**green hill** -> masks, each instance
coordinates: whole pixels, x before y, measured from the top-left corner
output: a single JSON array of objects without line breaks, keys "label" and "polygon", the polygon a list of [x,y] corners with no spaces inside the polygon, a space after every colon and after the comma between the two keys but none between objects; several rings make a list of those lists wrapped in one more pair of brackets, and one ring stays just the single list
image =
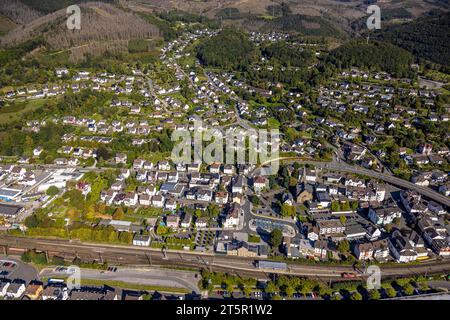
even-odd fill
[{"label": "green hill", "polygon": [[245,70],[255,57],[257,51],[254,45],[245,34],[233,29],[225,29],[217,35],[202,42],[198,47],[197,52],[197,56],[205,65],[213,67],[219,67],[225,69]]},{"label": "green hill", "polygon": [[384,30],[379,31],[376,35],[377,39],[387,41],[407,50],[411,52],[416,56],[420,58],[444,65],[450,66],[450,13],[442,13],[442,14],[419,18],[413,22],[400,25],[391,26]]},{"label": "green hill", "polygon": [[381,71],[385,71],[399,77],[404,77],[410,74],[410,64],[414,62],[414,58],[412,54],[407,51],[388,43],[373,41],[368,44],[362,41],[351,41],[332,51],[328,57],[329,61],[339,68],[349,68],[354,66],[371,70]]}]

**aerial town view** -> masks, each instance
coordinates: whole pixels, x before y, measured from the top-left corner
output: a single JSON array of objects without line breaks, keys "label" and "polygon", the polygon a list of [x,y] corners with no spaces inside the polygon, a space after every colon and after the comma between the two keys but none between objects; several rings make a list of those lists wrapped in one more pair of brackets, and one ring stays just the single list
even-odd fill
[{"label": "aerial town view", "polygon": [[[450,4],[446,0],[96,0],[0,0],[0,300],[177,300],[177,315],[248,314],[269,315],[274,300],[299,303],[332,300],[450,300]],[[231,308],[213,309],[188,307],[197,300],[239,303]]]}]

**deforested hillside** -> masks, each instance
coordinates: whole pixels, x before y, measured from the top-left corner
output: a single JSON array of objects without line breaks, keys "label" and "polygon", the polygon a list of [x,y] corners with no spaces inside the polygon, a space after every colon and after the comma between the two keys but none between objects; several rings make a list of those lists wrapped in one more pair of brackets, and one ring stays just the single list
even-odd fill
[{"label": "deforested hillside", "polygon": [[10,47],[15,46],[25,41],[38,37],[43,39],[47,49],[55,51],[60,50],[70,50],[71,54],[71,60],[78,61],[82,59],[84,54],[89,53],[95,55],[101,54],[106,51],[115,52],[127,49],[127,41],[131,39],[141,39],[154,38],[159,36],[159,32],[158,28],[134,14],[123,10],[110,4],[99,2],[91,2],[80,5],[82,14],[81,23],[81,30],[69,30],[66,25],[67,17],[65,8],[41,17],[26,25],[18,27],[12,30],[6,35],[0,39],[2,47]]},{"label": "deforested hillside", "polygon": [[[91,0],[19,0],[24,4],[29,7],[43,13],[43,14],[47,14],[67,7],[74,4],[78,4],[88,2]],[[114,3],[116,0],[100,0],[98,1],[109,3]]]},{"label": "deforested hillside", "polygon": [[43,13],[33,9],[26,5],[22,2],[18,0],[0,0],[0,14],[8,18],[17,24],[24,25],[42,16]]}]

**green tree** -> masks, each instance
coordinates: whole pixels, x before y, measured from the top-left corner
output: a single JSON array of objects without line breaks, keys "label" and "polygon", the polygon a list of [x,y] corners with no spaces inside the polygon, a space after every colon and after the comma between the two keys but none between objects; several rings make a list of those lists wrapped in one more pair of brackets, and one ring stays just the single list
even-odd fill
[{"label": "green tree", "polygon": [[281,214],[283,217],[287,217],[291,216],[291,217],[295,216],[296,211],[295,207],[287,204],[283,204],[281,207]]},{"label": "green tree", "polygon": [[280,229],[274,228],[270,234],[270,238],[269,243],[273,248],[277,248],[281,245],[282,241],[282,236],[283,238],[282,232]]},{"label": "green tree", "polygon": [[414,291],[414,287],[409,283],[407,283],[403,288],[404,291],[406,295],[413,295]]},{"label": "green tree", "polygon": [[397,292],[393,287],[389,287],[386,289],[386,293],[388,297],[392,298],[397,296]]},{"label": "green tree", "polygon": [[47,189],[46,194],[50,196],[54,196],[58,194],[59,193],[59,189],[55,186],[51,186]]},{"label": "green tree", "polygon": [[337,212],[340,211],[340,206],[339,202],[335,201],[333,201],[331,205],[331,208],[333,212]]},{"label": "green tree", "polygon": [[123,220],[124,218],[124,212],[122,208],[123,207],[118,207],[115,211],[112,217],[115,220]]},{"label": "green tree", "polygon": [[370,299],[373,300],[377,300],[381,298],[381,294],[380,294],[379,290],[375,289],[373,289],[369,291]]},{"label": "green tree", "polygon": [[348,252],[350,250],[350,246],[349,242],[345,239],[345,240],[340,241],[338,245],[338,248],[339,252],[344,253]]},{"label": "green tree", "polygon": [[22,261],[27,263],[31,262],[31,258],[30,251],[29,250],[25,251],[21,256],[21,259]]},{"label": "green tree", "polygon": [[245,285],[246,284],[242,284],[241,289],[246,298],[250,297],[252,291],[250,287]]},{"label": "green tree", "polygon": [[36,214],[32,214],[34,215],[29,216],[25,219],[24,223],[27,228],[36,228],[39,224],[39,219],[38,219]]},{"label": "green tree", "polygon": [[292,297],[296,291],[292,286],[288,285],[289,286],[286,286],[284,290],[285,294],[289,297]]},{"label": "green tree", "polygon": [[362,296],[359,292],[355,292],[350,296],[350,300],[362,300]]},{"label": "green tree", "polygon": [[273,294],[279,291],[278,287],[277,286],[274,282],[270,281],[271,282],[268,282],[264,290],[265,292],[269,294]]}]

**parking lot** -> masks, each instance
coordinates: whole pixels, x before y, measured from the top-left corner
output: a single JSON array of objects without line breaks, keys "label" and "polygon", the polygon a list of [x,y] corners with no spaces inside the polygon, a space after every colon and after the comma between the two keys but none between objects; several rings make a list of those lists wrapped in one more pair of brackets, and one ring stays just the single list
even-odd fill
[{"label": "parking lot", "polygon": [[10,257],[4,255],[0,255],[0,278],[5,278],[12,281],[19,279],[24,281],[27,283],[38,278],[38,273],[36,269],[32,266],[28,264],[22,262],[18,259]]},{"label": "parking lot", "polygon": [[18,268],[18,266],[14,261],[8,260],[0,260],[0,276],[2,277],[6,277],[12,273],[13,272]]}]

